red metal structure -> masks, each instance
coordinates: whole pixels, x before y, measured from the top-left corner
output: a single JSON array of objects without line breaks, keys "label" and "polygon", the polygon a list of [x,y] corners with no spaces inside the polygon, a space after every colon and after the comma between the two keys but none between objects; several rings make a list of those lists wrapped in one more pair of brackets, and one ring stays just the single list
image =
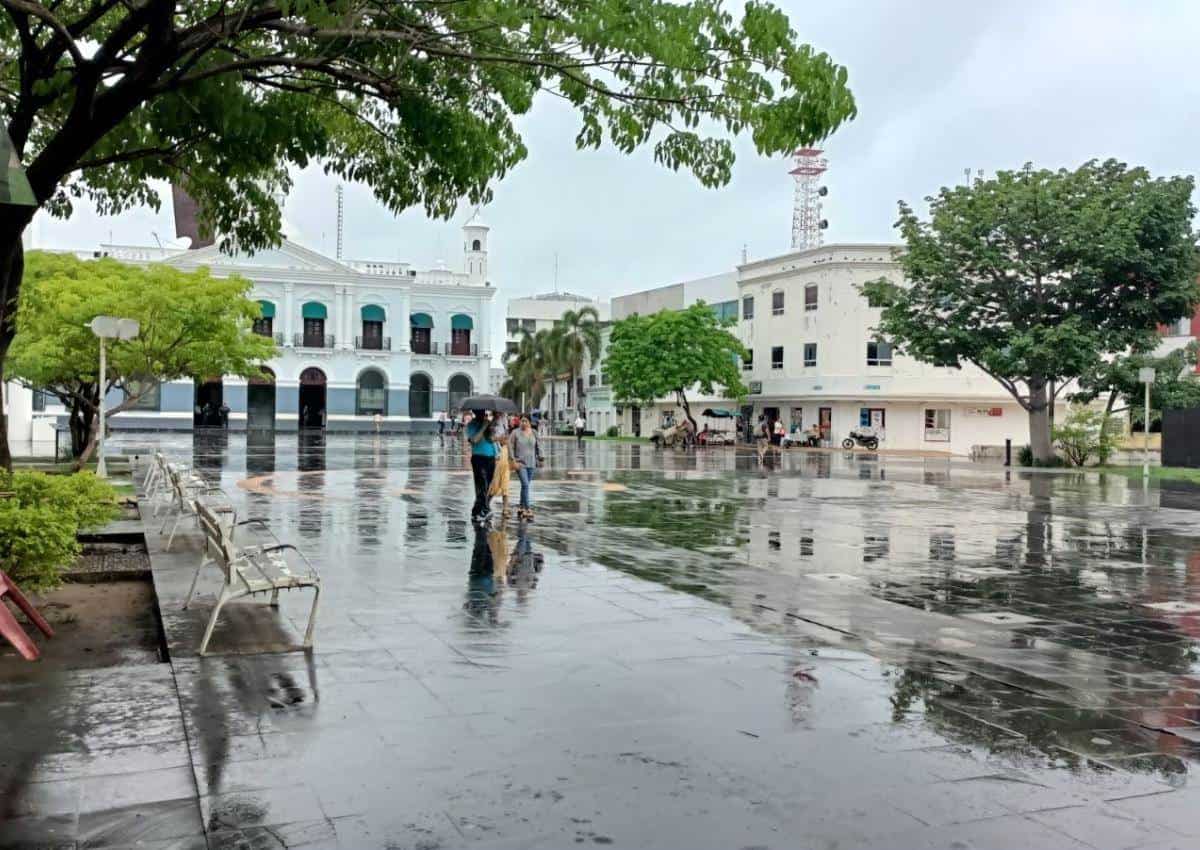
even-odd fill
[{"label": "red metal structure", "polygon": [[46,637],[53,637],[53,631],[50,626],[3,570],[0,570],[0,635],[16,648],[25,659],[31,661],[37,660],[40,656],[38,648],[21,627],[9,609],[2,601],[6,595]]}]

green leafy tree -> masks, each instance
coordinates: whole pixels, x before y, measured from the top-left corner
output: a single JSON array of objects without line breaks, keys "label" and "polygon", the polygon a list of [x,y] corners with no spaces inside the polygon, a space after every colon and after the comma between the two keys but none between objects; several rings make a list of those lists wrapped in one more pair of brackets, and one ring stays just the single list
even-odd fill
[{"label": "green leafy tree", "polygon": [[[556,324],[555,342],[557,349],[557,360],[568,374],[568,387],[574,387],[576,376],[589,360],[594,363],[600,358],[601,332],[598,312],[594,307],[586,306],[578,310],[567,310]],[[582,410],[584,393],[581,388],[577,393],[576,406]]]},{"label": "green leafy tree", "polygon": [[1151,412],[1200,406],[1200,376],[1196,371],[1198,347],[1195,341],[1162,356],[1156,356],[1152,350],[1160,340],[1157,334],[1149,334],[1140,351],[1115,357],[1100,364],[1079,380],[1079,391],[1072,396],[1074,401],[1086,404],[1105,395],[1105,419],[1131,409],[1140,416],[1144,402],[1144,388],[1138,377],[1139,369],[1147,367],[1155,369],[1156,377],[1151,387]]},{"label": "green leafy tree", "polygon": [[[395,213],[420,204],[430,215],[449,216],[463,197],[477,204],[489,200],[492,185],[528,154],[516,125],[542,91],[568,101],[580,117],[577,146],[595,148],[606,142],[626,153],[651,144],[656,161],[672,169],[688,168],[707,187],[728,182],[734,157],[731,136],[747,132],[761,155],[775,155],[818,141],[856,114],[845,69],[798,39],[784,14],[767,2],[749,2],[738,20],[717,0],[629,0],[623,3],[543,3],[535,0],[52,0],[0,0],[0,98],[10,133],[38,203],[59,217],[69,215],[74,198],[87,197],[106,215],[159,200],[151,180],[177,181],[199,202],[203,226],[247,251],[277,242],[281,216],[272,194],[289,186],[289,169],[320,161],[327,172],[371,185],[377,198]],[[23,266],[20,237],[35,209],[0,207],[0,366],[11,342]],[[9,464],[4,422],[0,419],[0,466]]]},{"label": "green leafy tree", "polygon": [[1074,407],[1069,411],[1065,421],[1060,425],[1055,426],[1052,433],[1054,442],[1061,451],[1066,461],[1073,466],[1085,466],[1093,456],[1101,463],[1105,463],[1116,449],[1121,428],[1103,411],[1088,407]]},{"label": "green leafy tree", "polygon": [[712,395],[718,388],[725,397],[741,400],[746,394],[738,361],[746,356],[746,351],[740,342],[702,301],[682,310],[664,310],[648,316],[634,315],[615,323],[604,362],[615,398],[624,403],[647,405],[662,397],[674,395],[691,423],[697,426],[685,394],[694,386],[705,395]]},{"label": "green leafy tree", "polygon": [[259,316],[259,305],[247,297],[251,283],[240,277],[215,278],[205,270],[185,272],[166,265],[130,266],[111,259],[85,261],[66,254],[30,253],[18,316],[20,330],[9,352],[9,373],[28,385],[55,395],[68,408],[73,453],[80,465],[88,459],[98,436],[97,419],[101,390],[98,372],[98,340],[86,325],[98,314],[138,319],[141,331],[135,340],[108,343],[107,381],[102,391],[121,390],[125,398],[107,411],[108,416],[129,408],[163,382],[188,377],[258,374],[261,363],[274,355],[274,342],[251,331],[251,322]]},{"label": "green leafy tree", "polygon": [[1111,161],[1086,163],[1075,171],[1036,170],[1029,166],[966,186],[942,189],[930,202],[930,219],[923,220],[903,202],[898,225],[907,249],[899,257],[907,282],[901,286],[882,279],[861,287],[870,301],[883,307],[878,333],[907,355],[938,366],[959,367],[965,362],[974,364],[999,382],[1029,414],[1032,454],[1040,463],[1052,459],[1051,431],[1053,402],[1072,380],[1091,373],[1107,358],[1127,351],[1158,325],[1192,313],[1198,299],[1191,177],[1152,179],[1146,170]]}]

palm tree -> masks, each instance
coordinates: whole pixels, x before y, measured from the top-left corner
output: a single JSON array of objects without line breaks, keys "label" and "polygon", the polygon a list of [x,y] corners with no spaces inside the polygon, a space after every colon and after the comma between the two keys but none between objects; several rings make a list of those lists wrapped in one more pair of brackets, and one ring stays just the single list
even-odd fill
[{"label": "palm tree", "polygon": [[[590,306],[586,306],[576,311],[567,310],[556,324],[558,335],[556,346],[560,367],[569,373],[569,387],[575,387],[576,375],[582,371],[586,361],[595,362],[599,359],[601,343],[601,335],[599,315],[596,309]],[[577,409],[582,409],[584,392],[580,387],[577,392],[576,405]]]},{"label": "palm tree", "polygon": [[545,392],[546,370],[544,365],[547,331],[542,331],[535,335],[526,330],[515,351],[505,353],[502,359],[509,375],[501,389],[501,395],[525,406],[536,407],[540,402]]}]

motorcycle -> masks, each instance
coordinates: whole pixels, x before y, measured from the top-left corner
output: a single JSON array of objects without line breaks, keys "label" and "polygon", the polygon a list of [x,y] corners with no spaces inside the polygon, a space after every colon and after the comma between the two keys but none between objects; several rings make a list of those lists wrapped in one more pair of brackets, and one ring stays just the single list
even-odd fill
[{"label": "motorcycle", "polygon": [[856,445],[861,446],[871,451],[878,449],[879,443],[879,439],[872,429],[866,428],[851,430],[849,436],[842,441],[842,448],[849,450],[855,448]]}]

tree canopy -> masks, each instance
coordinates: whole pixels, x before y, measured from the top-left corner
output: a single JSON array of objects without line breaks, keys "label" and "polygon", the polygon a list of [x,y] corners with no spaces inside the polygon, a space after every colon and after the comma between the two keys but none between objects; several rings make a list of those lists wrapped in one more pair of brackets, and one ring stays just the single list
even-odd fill
[{"label": "tree canopy", "polygon": [[506,0],[143,0],[0,0],[1,102],[36,196],[58,215],[68,214],[72,197],[91,197],[105,214],[157,201],[150,179],[180,180],[199,203],[207,224],[245,249],[272,243],[278,235],[279,213],[271,193],[289,183],[287,168],[319,160],[329,172],[368,184],[393,212],[421,204],[430,215],[448,216],[464,196],[475,204],[489,199],[491,183],[528,154],[515,122],[543,91],[569,102],[580,116],[577,145],[596,148],[606,141],[626,153],[652,143],[656,160],[669,167],[690,169],[706,186],[727,182],[734,157],[729,136],[748,131],[760,154],[779,154],[822,138],[856,113],[845,69],[798,40],[785,14],[767,2],[749,2],[738,21],[716,0],[631,0],[620,5]]},{"label": "tree canopy", "polygon": [[1085,403],[1106,396],[1106,412],[1111,413],[1134,408],[1140,419],[1144,396],[1144,385],[1140,382],[1138,373],[1141,368],[1148,367],[1155,369],[1156,376],[1151,388],[1151,410],[1156,413],[1168,409],[1188,408],[1200,406],[1200,375],[1196,371],[1198,345],[1194,342],[1160,356],[1152,352],[1131,353],[1106,360],[1080,378],[1078,391],[1073,396],[1074,401]]},{"label": "tree canopy", "polygon": [[700,301],[682,310],[664,310],[648,316],[634,315],[614,323],[604,363],[616,401],[647,405],[660,398],[674,395],[683,407],[687,416],[695,425],[685,393],[694,387],[706,396],[718,392],[727,397],[741,400],[748,392],[741,380],[739,361],[747,352],[740,342],[715,315],[711,307]]},{"label": "tree canopy", "polygon": [[1051,458],[1049,409],[1072,381],[1097,369],[1105,360],[1139,345],[1157,326],[1192,313],[1199,297],[1195,240],[1192,229],[1191,177],[1152,178],[1146,170],[1110,160],[1086,163],[1076,170],[1035,170],[1032,165],[963,187],[945,188],[929,199],[930,215],[925,221],[902,201],[898,226],[906,245],[900,260],[907,282],[900,286],[882,279],[861,287],[871,302],[883,307],[878,333],[911,357],[940,366],[976,365],[1003,386],[1029,413],[1033,453],[1039,461]]},{"label": "tree canopy", "polygon": [[141,327],[137,339],[107,344],[107,382],[104,390],[121,389],[126,397],[109,414],[128,408],[163,381],[217,375],[252,375],[276,352],[272,340],[252,333],[251,322],[259,316],[259,305],[247,297],[251,283],[240,277],[216,278],[204,269],[189,273],[164,265],[131,266],[111,259],[84,261],[69,254],[30,253],[18,316],[19,331],[9,352],[8,375],[57,396],[72,413],[73,439],[86,437],[99,406],[98,365],[99,342],[87,325],[97,314],[137,319]]}]

